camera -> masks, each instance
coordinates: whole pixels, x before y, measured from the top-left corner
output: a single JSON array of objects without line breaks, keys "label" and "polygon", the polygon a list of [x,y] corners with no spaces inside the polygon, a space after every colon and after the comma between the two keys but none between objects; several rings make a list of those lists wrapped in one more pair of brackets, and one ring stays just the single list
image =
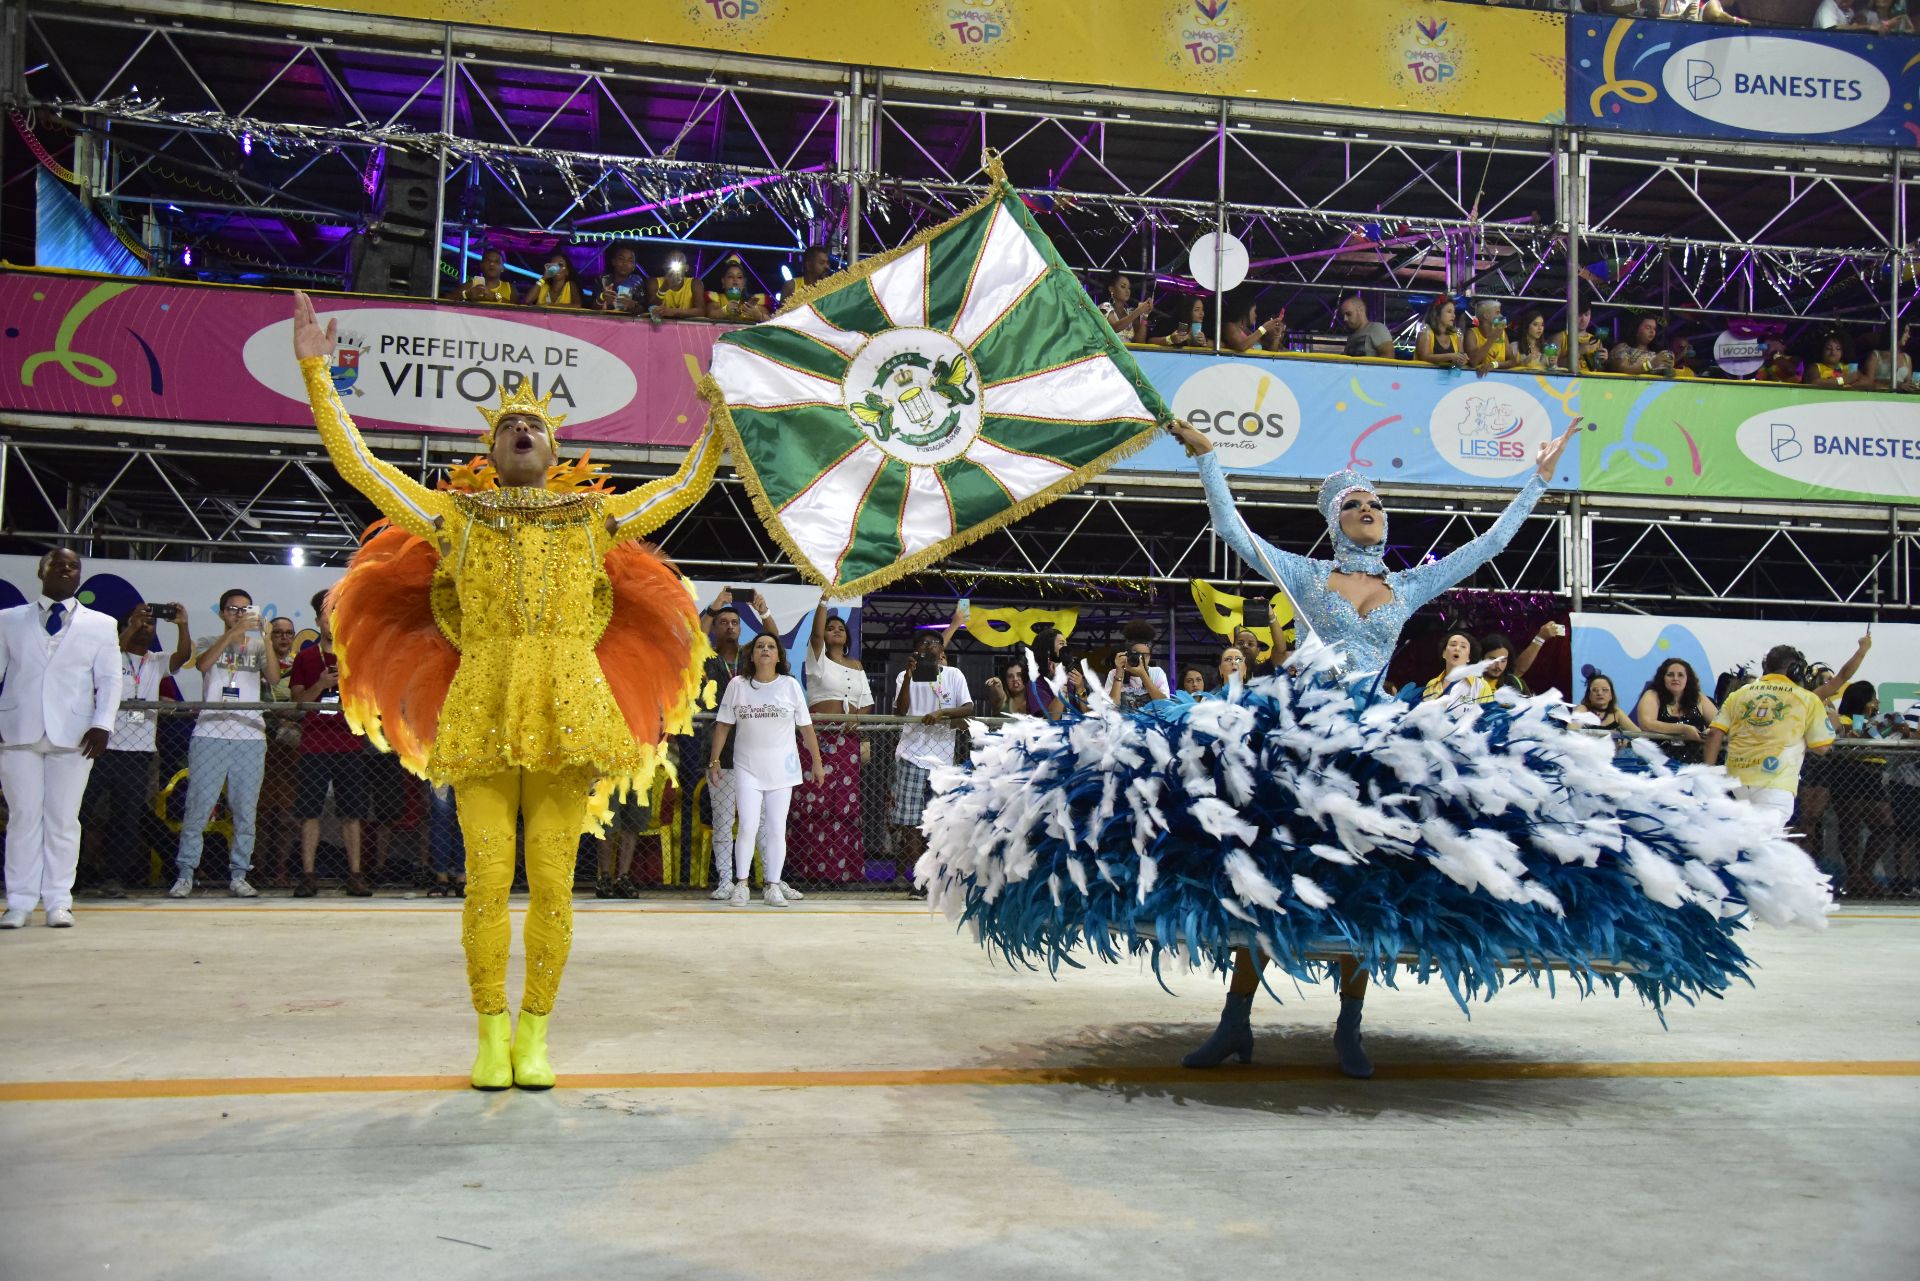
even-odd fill
[{"label": "camera", "polygon": [[172,604],[153,604],[148,607],[150,615],[155,621],[177,621],[179,616],[178,607]]},{"label": "camera", "polygon": [[915,660],[911,673],[910,679],[916,683],[932,683],[938,680],[939,674],[939,665],[933,658],[923,656]]},{"label": "camera", "polygon": [[1126,658],[1129,666],[1137,668],[1143,666],[1145,661],[1145,656],[1133,651],[1128,651]]}]

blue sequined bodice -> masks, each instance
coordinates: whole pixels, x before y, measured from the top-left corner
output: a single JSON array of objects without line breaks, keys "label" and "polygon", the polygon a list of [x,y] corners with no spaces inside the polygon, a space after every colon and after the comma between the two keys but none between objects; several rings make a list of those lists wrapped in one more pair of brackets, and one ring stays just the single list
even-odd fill
[{"label": "blue sequined bodice", "polygon": [[1342,651],[1349,676],[1376,672],[1388,665],[1405,623],[1419,609],[1467,577],[1506,546],[1546,490],[1546,482],[1533,473],[1491,529],[1439,560],[1387,574],[1384,580],[1394,595],[1362,617],[1347,599],[1328,585],[1329,575],[1337,568],[1331,560],[1315,559],[1277,549],[1252,533],[1238,513],[1216,456],[1209,452],[1197,460],[1215,529],[1244,561],[1281,587],[1320,640]]}]

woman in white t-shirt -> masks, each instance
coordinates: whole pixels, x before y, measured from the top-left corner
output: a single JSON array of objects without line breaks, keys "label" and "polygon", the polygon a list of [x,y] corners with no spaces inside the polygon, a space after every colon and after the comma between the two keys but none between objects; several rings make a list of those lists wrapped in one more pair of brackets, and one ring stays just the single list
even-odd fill
[{"label": "woman in white t-shirt", "polygon": [[765,631],[754,639],[748,654],[746,673],[733,677],[719,706],[709,763],[709,782],[718,780],[722,750],[732,734],[737,822],[734,850],[735,886],[730,904],[744,907],[750,899],[749,881],[756,840],[762,857],[765,903],[782,908],[789,902],[780,880],[784,872],[787,820],[793,789],[803,781],[796,741],[796,728],[812,758],[811,778],[816,785],[824,780],[824,771],[809,709],[798,682],[791,677],[778,637]]},{"label": "woman in white t-shirt", "polygon": [[[862,740],[851,728],[840,722],[824,722],[815,726],[825,773],[824,785],[805,789],[797,798],[788,864],[798,880],[835,883],[861,882],[865,877],[866,854],[861,823]],[[814,715],[871,712],[874,701],[871,685],[859,659],[850,656],[851,634],[847,620],[829,613],[824,601],[816,612],[810,638],[805,684],[809,710]],[[799,897],[790,885],[781,885],[788,898]]]}]

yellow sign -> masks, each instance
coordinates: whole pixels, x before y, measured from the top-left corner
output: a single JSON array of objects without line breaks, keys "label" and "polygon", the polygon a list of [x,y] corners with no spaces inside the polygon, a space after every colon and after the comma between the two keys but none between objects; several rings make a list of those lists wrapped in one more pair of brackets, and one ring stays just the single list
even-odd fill
[{"label": "yellow sign", "polygon": [[[1230,640],[1234,632],[1243,625],[1247,598],[1229,593],[1196,578],[1190,582],[1191,594],[1205,624],[1213,632]],[[1272,623],[1284,629],[1295,617],[1291,599],[1283,592],[1277,592],[1270,598]],[[1273,626],[1250,627],[1266,652],[1273,648]]]},{"label": "yellow sign", "polygon": [[998,648],[1010,647],[1017,643],[1031,644],[1038,624],[1050,623],[1064,636],[1071,636],[1078,619],[1079,608],[1071,607],[1056,610],[1008,607],[1004,608],[969,608],[966,629],[972,637],[987,646]]},{"label": "yellow sign", "polygon": [[559,7],[542,0],[326,0],[325,7],[438,22],[502,27],[784,58],[1044,82],[1104,85],[1191,94],[1532,122],[1562,120],[1565,100],[1565,29],[1562,15],[1452,3],[1362,0],[1310,4],[1255,0],[776,0],[578,0]]}]

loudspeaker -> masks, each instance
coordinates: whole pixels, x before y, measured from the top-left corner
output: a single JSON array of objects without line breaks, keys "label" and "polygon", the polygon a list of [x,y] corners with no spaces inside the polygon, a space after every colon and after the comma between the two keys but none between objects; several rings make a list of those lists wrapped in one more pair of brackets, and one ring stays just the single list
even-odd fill
[{"label": "loudspeaker", "polygon": [[379,221],[388,225],[393,234],[405,236],[409,229],[416,229],[422,234],[430,234],[434,221],[435,185],[438,180],[438,167],[405,153],[390,151],[382,173],[377,215]]},{"label": "loudspeaker", "polygon": [[355,237],[351,252],[351,290],[355,292],[426,297],[431,295],[434,257],[425,238],[394,239],[382,234],[382,228],[376,227]]}]

